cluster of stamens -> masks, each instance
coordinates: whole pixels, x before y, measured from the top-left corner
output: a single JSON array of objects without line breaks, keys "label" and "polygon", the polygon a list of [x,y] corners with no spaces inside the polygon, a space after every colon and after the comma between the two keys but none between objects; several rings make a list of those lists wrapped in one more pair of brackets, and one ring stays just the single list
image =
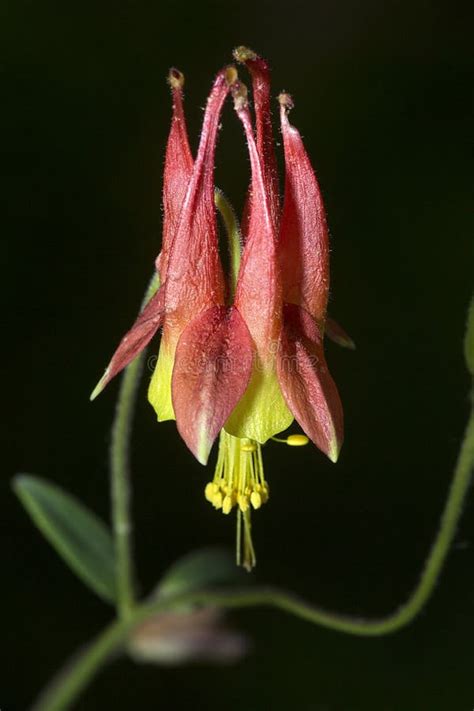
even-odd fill
[{"label": "cluster of stamens", "polygon": [[[260,508],[269,499],[269,488],[264,476],[263,462],[261,444],[251,439],[235,437],[222,430],[220,436],[218,458],[214,478],[205,486],[205,498],[217,509],[228,515],[235,506],[237,513],[237,540],[236,551],[237,563],[250,570],[255,566],[256,558],[251,533],[251,510]],[[301,446],[308,443],[308,438],[301,434],[295,434],[283,439],[272,437],[273,440],[292,446]]]},{"label": "cluster of stamens", "polygon": [[261,445],[250,439],[233,437],[223,430],[220,436],[219,454],[213,481],[208,483],[205,488],[205,497],[216,509],[220,509],[225,514],[229,514],[235,505],[244,514],[251,508],[257,509],[269,499],[269,488],[264,476]]}]

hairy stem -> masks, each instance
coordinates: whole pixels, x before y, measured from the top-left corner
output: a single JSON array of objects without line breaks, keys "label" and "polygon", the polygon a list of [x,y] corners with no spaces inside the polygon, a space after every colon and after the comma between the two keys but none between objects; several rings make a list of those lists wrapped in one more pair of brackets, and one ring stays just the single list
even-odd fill
[{"label": "hairy stem", "polygon": [[[126,618],[130,613],[134,603],[134,580],[132,538],[132,527],[130,511],[131,501],[130,442],[137,393],[146,356],[146,349],[126,368],[121,381],[112,430],[110,453],[111,498],[116,564],[117,608],[120,618]],[[142,309],[159,287],[159,276],[155,275],[151,280],[142,304]]]},{"label": "hairy stem", "polygon": [[362,636],[379,636],[392,633],[408,624],[420,611],[433,591],[454,536],[462,511],[463,504],[469,485],[474,462],[474,407],[470,417],[436,538],[427,559],[419,581],[406,603],[388,616],[373,619],[357,618],[328,611],[302,600],[290,593],[270,588],[261,588],[237,590],[192,592],[168,599],[139,604],[131,610],[127,618],[114,622],[103,632],[61,673],[40,698],[32,711],[62,711],[72,703],[112,655],[123,648],[129,633],[135,626],[149,617],[182,605],[198,604],[226,608],[236,608],[260,605],[277,608],[313,623],[342,632]]}]

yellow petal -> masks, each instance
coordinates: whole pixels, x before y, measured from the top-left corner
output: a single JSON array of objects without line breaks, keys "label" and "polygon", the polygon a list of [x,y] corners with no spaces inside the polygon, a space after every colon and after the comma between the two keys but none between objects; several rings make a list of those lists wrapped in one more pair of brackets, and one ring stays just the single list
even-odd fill
[{"label": "yellow petal", "polygon": [[293,416],[286,405],[275,372],[271,369],[263,369],[261,365],[259,368],[255,368],[250,382],[243,396],[225,424],[225,430],[235,437],[252,439],[263,444],[271,437],[289,427],[293,420]]},{"label": "yellow petal", "polygon": [[174,349],[162,339],[159,352],[157,363],[150,382],[148,393],[148,399],[155,411],[159,421],[174,420],[175,416],[172,403],[171,394],[171,380],[174,363]]}]

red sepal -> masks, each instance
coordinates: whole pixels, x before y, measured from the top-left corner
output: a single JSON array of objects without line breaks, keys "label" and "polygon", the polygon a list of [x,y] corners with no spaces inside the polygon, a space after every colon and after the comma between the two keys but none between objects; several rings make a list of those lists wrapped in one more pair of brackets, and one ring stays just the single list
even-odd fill
[{"label": "red sepal", "polygon": [[91,400],[95,399],[111,380],[133,360],[148,344],[160,326],[162,322],[164,312],[163,303],[163,292],[160,288],[149,301],[140,313],[132,327],[122,339],[111,360],[104,374],[91,395]]},{"label": "red sepal", "polygon": [[162,249],[156,263],[162,284],[166,278],[170,248],[178,225],[182,207],[191,177],[194,162],[189,145],[185,117],[183,107],[183,96],[182,89],[184,82],[184,76],[176,69],[171,69],[168,78],[172,93],[173,103],[173,110],[171,126],[166,149],[163,184],[163,226]]},{"label": "red sepal", "polygon": [[214,159],[216,142],[221,110],[229,88],[229,71],[223,70],[217,76],[208,99],[197,157],[181,210],[180,218],[170,249],[166,281],[164,285],[167,316],[171,316],[184,325],[205,307],[211,304],[224,303],[224,280],[218,252],[217,228],[214,201]]},{"label": "red sepal", "polygon": [[258,154],[253,134],[250,116],[245,96],[245,92],[238,87],[234,92],[234,100],[236,111],[243,125],[247,140],[252,172],[251,185],[252,201],[251,199],[247,242],[244,246],[235,297],[235,304],[246,322],[263,363],[272,357],[273,345],[278,339],[281,321],[282,294],[275,232],[269,204],[267,188],[261,160]]},{"label": "red sepal", "polygon": [[284,308],[284,319],[277,364],[278,377],[283,394],[288,406],[305,433],[321,451],[325,453],[334,463],[337,459],[343,440],[343,411],[336,385],[329,372],[324,356],[323,341],[319,327],[309,313],[303,309],[292,304],[286,304]]},{"label": "red sepal", "polygon": [[172,380],[172,397],[178,430],[185,443],[202,464],[206,464],[212,444],[247,387],[251,375],[253,355],[253,345],[247,326],[237,310],[233,307],[215,306],[200,314],[184,330],[177,345]]},{"label": "red sepal", "polygon": [[300,135],[296,128],[290,125],[286,114],[292,105],[290,97],[284,93],[280,96],[281,112],[281,123],[284,142],[285,164],[285,187],[283,211],[280,230],[279,251],[284,293],[283,297],[284,301],[302,306],[323,326],[325,318],[329,287],[329,245],[325,211],[318,183]]}]

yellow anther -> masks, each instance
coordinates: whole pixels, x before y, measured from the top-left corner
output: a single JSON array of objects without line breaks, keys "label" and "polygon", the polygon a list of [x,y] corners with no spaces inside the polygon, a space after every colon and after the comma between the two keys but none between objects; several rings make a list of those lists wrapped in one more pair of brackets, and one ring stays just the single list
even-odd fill
[{"label": "yellow anther", "polygon": [[213,482],[209,482],[206,486],[204,491],[206,500],[212,503],[215,492],[215,485]]},{"label": "yellow anther", "polygon": [[229,514],[233,506],[233,501],[231,496],[228,495],[224,498],[222,506],[222,512],[225,514]]},{"label": "yellow anther", "polygon": [[243,440],[242,444],[241,445],[241,451],[246,452],[253,452],[257,450],[257,443],[251,440]]},{"label": "yellow anther", "polygon": [[292,446],[303,446],[308,444],[309,443],[309,439],[306,435],[300,434],[295,434],[288,436],[288,437],[286,441],[287,445]]},{"label": "yellow anther", "polygon": [[245,513],[248,510],[249,506],[249,500],[248,496],[241,494],[238,497],[238,502],[240,510]]},{"label": "yellow anther", "polygon": [[254,509],[257,509],[261,507],[262,503],[262,499],[261,495],[257,491],[253,491],[250,498],[251,503]]},{"label": "yellow anther", "polygon": [[223,503],[223,497],[221,492],[220,491],[215,494],[214,495],[212,501],[213,506],[217,509],[221,508]]}]

